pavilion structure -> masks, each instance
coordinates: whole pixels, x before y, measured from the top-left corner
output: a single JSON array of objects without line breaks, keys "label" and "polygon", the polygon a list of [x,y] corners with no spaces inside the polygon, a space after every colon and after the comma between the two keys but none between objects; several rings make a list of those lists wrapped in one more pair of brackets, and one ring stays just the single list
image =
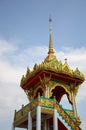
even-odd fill
[{"label": "pavilion structure", "polygon": [[[57,59],[55,54],[54,51],[52,39],[52,20],[50,17],[49,22],[50,33],[49,36],[49,48],[47,57],[44,60],[41,64],[35,64],[32,71],[28,67],[25,76],[22,77],[20,85],[26,94],[29,101],[29,102],[25,107],[23,104],[21,109],[17,111],[15,109],[13,124],[12,130],[14,130],[18,127],[19,128],[25,128],[28,130],[81,130],[80,126],[81,122],[80,117],[79,117],[77,112],[76,101],[75,99],[77,95],[78,90],[80,86],[84,81],[85,80],[84,75],[80,72],[78,68],[77,68],[74,70],[72,70],[69,66],[67,62],[67,60],[65,60],[65,63],[63,63]],[[60,102],[64,94],[66,94],[68,99],[69,104],[71,104],[71,110],[67,109],[64,109],[64,106],[61,106]]]}]

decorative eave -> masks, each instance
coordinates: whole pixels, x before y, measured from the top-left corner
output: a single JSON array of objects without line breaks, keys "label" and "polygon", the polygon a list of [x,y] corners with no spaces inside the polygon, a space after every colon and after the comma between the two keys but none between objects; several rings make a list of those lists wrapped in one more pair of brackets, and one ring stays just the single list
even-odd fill
[{"label": "decorative eave", "polygon": [[[64,82],[69,81],[71,83],[75,83],[76,81],[76,86],[79,86],[85,79],[83,73],[80,72],[78,68],[77,68],[74,70],[70,69],[69,65],[68,65],[66,61],[63,65],[62,62],[57,60],[56,57],[54,57],[50,59],[50,57],[48,57],[44,60],[45,61],[40,64],[39,65],[35,64],[32,71],[28,68],[27,69],[26,75],[24,77],[24,74],[21,80],[21,84],[20,84],[23,89],[29,89],[29,87],[34,86],[30,84],[33,82],[33,84],[35,80],[35,85],[37,81],[38,82],[40,76],[44,77],[43,76],[44,72],[45,74],[45,76],[47,76],[51,75],[51,78],[59,79],[60,81],[60,77],[62,79],[63,77],[63,81],[66,81]],[[28,88],[27,86],[28,84]]]}]

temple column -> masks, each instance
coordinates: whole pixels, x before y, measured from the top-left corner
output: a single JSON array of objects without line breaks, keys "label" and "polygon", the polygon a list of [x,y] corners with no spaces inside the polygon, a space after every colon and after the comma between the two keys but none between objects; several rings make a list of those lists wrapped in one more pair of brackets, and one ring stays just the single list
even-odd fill
[{"label": "temple column", "polygon": [[31,112],[28,112],[28,130],[32,130],[32,121]]},{"label": "temple column", "polygon": [[58,123],[57,116],[56,103],[56,98],[54,96],[54,109],[53,122],[53,130],[58,130]]},{"label": "temple column", "polygon": [[41,130],[41,107],[39,106],[37,106],[37,112],[36,116],[37,114],[36,121],[36,130]]},{"label": "temple column", "polygon": [[77,111],[76,106],[75,97],[73,91],[72,92],[72,100],[73,104],[74,116],[76,119],[77,115]]},{"label": "temple column", "polygon": [[40,99],[40,93],[38,93],[38,102],[36,103],[38,103],[36,116],[36,130],[41,130],[41,112]]},{"label": "temple column", "polygon": [[58,130],[57,117],[57,111],[58,110],[54,109],[53,122],[53,124],[54,130]]}]

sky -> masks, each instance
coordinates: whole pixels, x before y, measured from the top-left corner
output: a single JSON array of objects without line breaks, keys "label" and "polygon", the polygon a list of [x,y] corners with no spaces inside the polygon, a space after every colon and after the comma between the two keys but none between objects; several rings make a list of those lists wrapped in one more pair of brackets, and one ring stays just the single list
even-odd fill
[{"label": "sky", "polygon": [[[36,62],[38,64],[40,63],[44,60],[47,55],[48,50],[49,38],[49,16],[52,16],[53,36],[53,44],[57,58],[57,59],[62,61],[64,64],[64,59],[67,58],[67,61],[70,67],[74,70],[78,67],[80,71],[84,73],[84,74],[86,78],[86,0],[0,0],[0,130],[11,130],[14,114],[14,109],[18,110],[21,108],[22,104],[27,104],[28,102],[27,98],[23,90],[21,89],[20,84],[21,79],[22,75],[26,73],[27,65],[31,70]],[[81,126],[82,130],[86,130],[86,80],[80,87],[76,98],[77,110],[82,122]],[[66,99],[64,96],[64,100],[62,102],[65,106]],[[20,130],[17,127],[16,130]]]}]

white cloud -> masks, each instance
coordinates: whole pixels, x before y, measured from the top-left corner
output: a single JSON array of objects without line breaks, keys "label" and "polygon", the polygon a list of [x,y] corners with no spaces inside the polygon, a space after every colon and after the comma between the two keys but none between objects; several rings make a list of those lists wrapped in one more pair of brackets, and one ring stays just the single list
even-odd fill
[{"label": "white cloud", "polygon": [[86,98],[86,81],[80,86],[76,99],[77,103],[79,103]]},{"label": "white cloud", "polygon": [[26,48],[21,51],[20,50],[18,54],[14,56],[14,61],[18,63],[18,65],[25,67],[25,66],[29,66],[31,69],[32,67],[35,63],[39,63],[42,62],[47,53],[46,53],[47,51],[47,47],[45,46],[40,47],[38,46],[31,46],[27,48]]},{"label": "white cloud", "polygon": [[9,45],[9,42],[3,39],[0,39],[0,54],[6,52],[10,51],[14,51],[16,48],[10,43]]},{"label": "white cloud", "polygon": [[86,121],[83,121],[83,123],[81,125],[82,130],[86,130]]},{"label": "white cloud", "polygon": [[79,67],[81,69],[85,71],[85,67],[86,63],[85,60],[86,62],[86,48],[82,47],[83,48],[75,48],[77,49],[69,48],[66,49],[66,47],[64,50],[57,52],[57,56],[61,59],[64,60],[66,57],[68,59],[68,63],[69,63],[71,67],[76,68],[74,67]]},{"label": "white cloud", "polygon": [[9,83],[13,82],[11,83],[19,83],[20,78],[24,70],[22,69],[24,68],[16,68],[18,67],[14,68],[9,62],[4,61],[0,61],[0,81],[3,82],[7,83],[5,82]]}]

